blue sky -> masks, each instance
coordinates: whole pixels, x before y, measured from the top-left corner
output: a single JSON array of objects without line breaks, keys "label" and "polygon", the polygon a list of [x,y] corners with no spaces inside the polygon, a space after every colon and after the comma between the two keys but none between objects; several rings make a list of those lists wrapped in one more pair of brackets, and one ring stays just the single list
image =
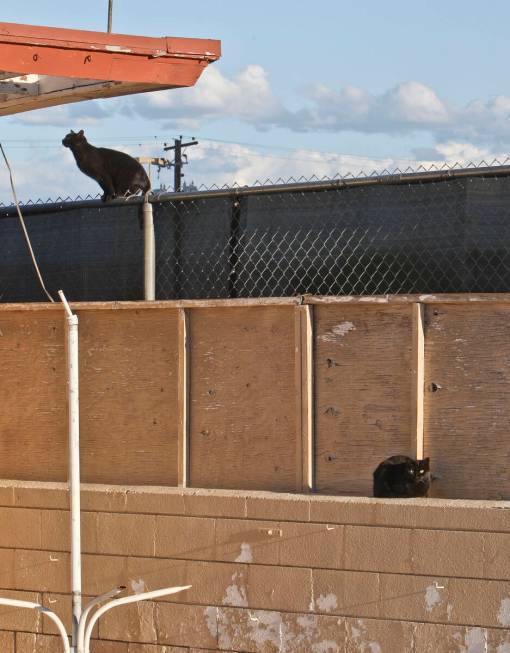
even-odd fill
[{"label": "blue sky", "polygon": [[[158,101],[148,96],[90,102],[3,118],[2,140],[14,165],[21,197],[96,192],[97,186],[77,171],[59,141],[70,128],[84,128],[92,144],[121,148],[133,154],[161,155],[161,143],[181,134],[197,136],[201,145],[190,150],[186,179],[205,184],[237,182],[246,183],[265,178],[342,174],[420,162],[504,157],[510,150],[510,95],[506,65],[510,3],[496,0],[485,6],[471,0],[422,3],[396,0],[355,2],[321,0],[316,3],[283,0],[252,3],[236,1],[179,3],[158,0],[146,3],[133,0],[114,0],[113,29],[121,33],[219,38],[222,42],[223,57],[206,72],[195,89],[167,91]],[[98,30],[105,29],[107,0],[82,2],[27,0],[2,6],[2,21]],[[0,170],[0,191],[6,188],[5,174]],[[35,163],[41,171],[35,180],[30,172]],[[161,180],[171,184],[170,173]]]}]

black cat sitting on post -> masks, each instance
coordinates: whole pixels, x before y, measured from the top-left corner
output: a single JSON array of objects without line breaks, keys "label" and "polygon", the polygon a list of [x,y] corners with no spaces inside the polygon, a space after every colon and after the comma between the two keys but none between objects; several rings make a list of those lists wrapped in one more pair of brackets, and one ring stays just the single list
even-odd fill
[{"label": "black cat sitting on post", "polygon": [[430,459],[417,460],[401,455],[396,455],[388,458],[379,464],[373,474],[374,483],[373,488],[374,497],[399,498],[426,497],[429,489],[432,478],[430,471]]},{"label": "black cat sitting on post", "polygon": [[103,191],[102,202],[115,198],[136,194],[139,190],[146,194],[150,189],[150,183],[147,173],[141,164],[132,157],[125,153],[107,148],[98,148],[88,143],[83,130],[76,133],[72,130],[62,140],[63,145],[71,149],[79,169],[85,174],[97,181]]}]

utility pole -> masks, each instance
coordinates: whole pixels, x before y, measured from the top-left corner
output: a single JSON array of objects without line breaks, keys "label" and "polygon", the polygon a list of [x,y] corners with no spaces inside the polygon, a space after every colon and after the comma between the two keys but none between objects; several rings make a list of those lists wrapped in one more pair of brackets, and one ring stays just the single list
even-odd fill
[{"label": "utility pole", "polygon": [[182,170],[182,166],[187,163],[187,155],[182,153],[182,149],[189,146],[197,145],[198,141],[193,138],[192,142],[182,143],[182,134],[178,139],[174,139],[174,146],[169,146],[165,143],[164,151],[175,150],[173,166],[174,166],[174,192],[181,192],[181,180],[183,176]]}]

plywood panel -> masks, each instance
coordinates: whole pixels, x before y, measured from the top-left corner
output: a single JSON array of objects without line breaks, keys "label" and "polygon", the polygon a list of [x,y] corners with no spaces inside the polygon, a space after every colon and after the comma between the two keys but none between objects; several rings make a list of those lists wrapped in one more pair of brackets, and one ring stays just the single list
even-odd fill
[{"label": "plywood panel", "polygon": [[425,360],[425,455],[430,455],[433,469],[443,477],[433,485],[435,496],[458,498],[510,498],[510,305],[483,305],[479,304],[475,307],[470,305],[456,305],[426,306]]},{"label": "plywood panel", "polygon": [[169,309],[158,311],[85,311],[80,314],[80,350],[82,479],[87,482],[177,485],[177,359],[178,353],[177,310]]},{"label": "plywood panel", "polygon": [[413,455],[414,441],[412,428],[411,403],[412,380],[411,369],[412,331],[411,306],[316,305],[315,310],[315,408],[316,474],[317,490],[321,492],[372,495],[372,471],[385,457],[396,454]]},{"label": "plywood panel", "polygon": [[190,480],[192,486],[226,488],[278,490],[294,490],[296,485],[296,452],[298,432],[296,401],[295,315],[293,307],[277,307],[266,306],[255,308],[191,309],[189,313],[190,361]]},{"label": "plywood panel", "polygon": [[0,477],[5,478],[14,478],[22,480],[66,480],[67,443],[66,380],[64,328],[65,324],[64,313],[20,312],[1,313],[0,321]]}]

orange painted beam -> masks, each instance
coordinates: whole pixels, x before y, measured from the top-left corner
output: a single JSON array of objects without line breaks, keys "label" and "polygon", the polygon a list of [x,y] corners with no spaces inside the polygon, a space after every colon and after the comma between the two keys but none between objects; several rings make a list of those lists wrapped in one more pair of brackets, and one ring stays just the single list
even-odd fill
[{"label": "orange painted beam", "polygon": [[17,24],[0,22],[0,70],[20,75],[33,74],[93,80],[141,83],[148,86],[175,87],[193,85],[208,64],[217,60],[221,54],[221,43],[217,40],[164,37],[156,38]]}]

